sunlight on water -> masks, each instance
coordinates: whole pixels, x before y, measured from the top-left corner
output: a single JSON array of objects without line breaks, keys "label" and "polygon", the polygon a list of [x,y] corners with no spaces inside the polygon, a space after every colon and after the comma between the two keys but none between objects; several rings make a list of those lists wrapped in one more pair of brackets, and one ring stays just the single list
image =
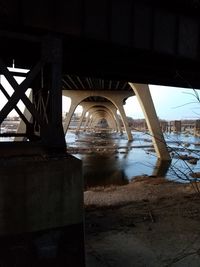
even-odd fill
[{"label": "sunlight on water", "polygon": [[83,161],[83,170],[85,181],[91,185],[111,183],[120,184],[125,184],[135,176],[141,175],[156,176],[164,176],[168,179],[180,182],[188,182],[187,177],[182,173],[186,173],[188,177],[190,172],[200,172],[200,164],[198,160],[196,164],[191,164],[184,160],[179,159],[178,157],[188,155],[191,157],[200,158],[200,138],[192,135],[169,133],[165,135],[165,139],[170,150],[171,151],[172,161],[170,166],[161,165],[157,159],[156,155],[152,146],[151,138],[149,135],[142,132],[133,132],[133,141],[128,143],[125,133],[121,138],[118,134],[113,134],[112,137],[99,135],[83,134],[77,136],[72,132],[68,132],[66,136],[67,145],[69,149],[77,149],[75,153],[72,154]]}]

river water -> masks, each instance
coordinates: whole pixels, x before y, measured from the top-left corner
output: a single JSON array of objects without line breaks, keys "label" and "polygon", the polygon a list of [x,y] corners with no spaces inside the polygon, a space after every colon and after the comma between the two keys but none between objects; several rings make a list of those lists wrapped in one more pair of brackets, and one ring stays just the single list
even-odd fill
[{"label": "river water", "polygon": [[182,183],[193,179],[189,174],[193,172],[200,172],[200,159],[196,164],[192,164],[185,160],[180,159],[181,156],[192,156],[198,159],[200,158],[200,138],[196,137],[191,134],[182,134],[170,133],[164,134],[165,139],[171,153],[172,159],[171,164],[157,160],[156,155],[152,146],[151,136],[147,133],[139,132],[132,132],[133,137],[133,141],[128,142],[125,134],[121,136],[117,134],[95,133],[74,135],[76,134],[72,131],[68,131],[66,138],[67,145],[69,153],[82,160],[83,166],[83,172],[85,184],[86,187],[97,186],[103,186],[111,184],[118,185],[126,184],[127,183],[136,176],[140,175],[157,176],[164,176],[170,180],[175,180]]}]

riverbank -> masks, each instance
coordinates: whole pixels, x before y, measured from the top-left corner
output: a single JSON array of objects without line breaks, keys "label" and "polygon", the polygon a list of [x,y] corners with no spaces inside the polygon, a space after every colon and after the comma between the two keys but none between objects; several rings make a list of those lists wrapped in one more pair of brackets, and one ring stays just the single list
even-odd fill
[{"label": "riverbank", "polygon": [[200,267],[200,195],[194,191],[194,184],[181,184],[166,180],[162,177],[158,178],[146,176],[136,177],[133,181],[126,185],[122,186],[96,187],[85,192],[85,215],[87,267],[108,267],[116,266],[133,267],[179,266],[184,267],[189,266],[196,267]]}]

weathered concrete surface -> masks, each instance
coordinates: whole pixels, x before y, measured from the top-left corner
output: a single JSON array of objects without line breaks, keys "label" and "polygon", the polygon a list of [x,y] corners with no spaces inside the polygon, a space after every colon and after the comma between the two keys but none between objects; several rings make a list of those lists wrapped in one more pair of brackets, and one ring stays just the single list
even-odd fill
[{"label": "weathered concrete surface", "polygon": [[[123,106],[123,100],[127,98],[134,95],[134,92],[129,91],[125,91],[115,90],[115,91],[114,95],[113,92],[108,90],[63,90],[63,96],[66,96],[71,98],[71,105],[63,124],[64,132],[66,133],[68,129],[70,121],[75,110],[80,103],[85,99],[91,96],[100,96],[110,101],[118,110],[122,118],[123,123],[127,134],[128,140],[131,141],[132,139],[130,128],[129,128],[125,112]],[[88,119],[86,122],[88,123]]]},{"label": "weathered concrete surface", "polygon": [[148,128],[150,132],[155,150],[158,158],[162,160],[169,161],[171,160],[162,131],[161,130],[156,112],[152,98],[150,92],[149,87],[147,84],[143,84],[129,83],[133,90],[140,104],[143,111]]},{"label": "weathered concrete surface", "polygon": [[7,266],[84,266],[84,245],[83,222],[83,192],[82,165],[81,161],[69,155],[51,156],[39,156],[16,156],[4,158],[0,158],[0,247],[4,249],[0,251],[0,265]]},{"label": "weathered concrete surface", "polygon": [[75,224],[82,222],[83,218],[83,213],[82,208],[83,202],[83,198],[81,170],[81,161],[75,158],[69,156],[65,157],[52,157],[54,158],[46,157],[36,156],[34,157],[17,157],[2,159],[0,159],[0,235],[33,231]]},{"label": "weathered concrete surface", "polygon": [[114,104],[110,102],[82,102],[81,105],[83,109],[76,132],[78,134],[81,128],[81,126],[86,115],[86,113],[90,111],[92,107],[101,106],[107,108],[112,114],[115,120],[115,122],[117,126],[117,132],[118,130],[121,134],[122,132],[122,131],[121,127],[117,113],[117,110]]}]

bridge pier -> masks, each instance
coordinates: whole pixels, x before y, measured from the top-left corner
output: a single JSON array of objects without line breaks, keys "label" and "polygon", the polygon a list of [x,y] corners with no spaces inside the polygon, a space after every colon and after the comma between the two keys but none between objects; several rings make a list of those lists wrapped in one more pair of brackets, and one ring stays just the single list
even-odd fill
[{"label": "bridge pier", "polygon": [[102,119],[106,119],[108,125],[110,129],[115,130],[113,131],[117,131],[117,127],[116,122],[114,118],[112,113],[110,113],[106,108],[102,108],[102,107],[100,108],[95,108],[93,113],[92,114],[92,121],[91,126],[94,128]]},{"label": "bridge pier", "polygon": [[151,96],[148,85],[144,84],[141,84],[129,83],[130,85],[133,89],[139,101],[145,117],[147,125],[151,135],[153,141],[154,147],[158,157],[162,160],[171,160],[169,153],[167,149],[166,143],[164,139],[163,134],[160,128],[159,122],[157,117],[154,105]]},{"label": "bridge pier", "polygon": [[87,112],[88,112],[87,108],[82,105],[83,111],[82,109],[81,117],[80,117],[76,131],[76,135],[77,133],[78,135],[81,128],[81,126],[85,117]]},{"label": "bridge pier", "polygon": [[116,123],[117,128],[117,132],[122,133],[121,125],[120,125],[116,107],[110,102],[82,102],[81,104],[83,109],[79,122],[78,126],[77,127],[76,134],[78,134],[80,130],[82,124],[86,114],[92,107],[102,107],[106,108],[111,112],[114,119]]},{"label": "bridge pier", "polygon": [[117,123],[113,114],[110,110],[105,107],[102,106],[102,107],[98,105],[99,106],[93,106],[87,110],[91,112],[90,113],[92,117],[91,125],[94,127],[98,122],[98,120],[99,120],[104,117],[106,118],[108,125],[109,123],[110,128],[114,129],[115,131],[119,130],[117,128]]},{"label": "bridge pier", "polygon": [[1,166],[0,171],[0,207],[1,211],[0,230],[0,265],[5,266],[80,266],[84,266],[83,212],[83,199],[82,190],[83,190],[81,170],[81,162],[73,157],[60,155],[33,155],[30,150],[30,155],[16,155],[9,158],[1,158],[0,161]]},{"label": "bridge pier", "polygon": [[200,133],[200,120],[196,120],[195,123],[195,125],[194,134],[198,136]]},{"label": "bridge pier", "polygon": [[115,91],[114,95],[113,92],[108,90],[98,90],[69,90],[63,90],[63,95],[71,98],[71,104],[70,109],[67,115],[66,116],[64,123],[64,132],[66,133],[72,116],[77,106],[85,99],[92,96],[99,96],[108,99],[118,110],[122,118],[123,123],[126,131],[128,140],[130,141],[132,140],[132,136],[130,128],[129,128],[125,112],[123,107],[123,103],[124,99],[129,97],[133,95],[133,92],[125,91]]},{"label": "bridge pier", "polygon": [[[47,36],[38,41],[41,53],[41,57],[34,67],[29,71],[25,80],[19,86],[12,75],[0,58],[0,73],[4,75],[13,88],[14,92],[10,97],[1,84],[2,91],[8,100],[0,112],[0,124],[14,108],[26,125],[20,128],[20,132],[12,135],[18,138],[22,137],[29,141],[0,142],[0,258],[0,266],[18,267],[37,266],[85,266],[84,251],[83,206],[83,196],[82,165],[80,160],[66,154],[66,146],[64,133],[62,125],[62,92],[61,88],[62,60],[62,41],[52,36]],[[18,109],[17,103],[21,100],[25,103],[26,110],[30,113],[28,118]],[[26,90],[31,87],[33,98],[28,98],[25,94]]]},{"label": "bridge pier", "polygon": [[174,123],[173,127],[174,125],[173,130],[174,132],[181,133],[181,121],[180,120],[176,120],[175,119]]}]

